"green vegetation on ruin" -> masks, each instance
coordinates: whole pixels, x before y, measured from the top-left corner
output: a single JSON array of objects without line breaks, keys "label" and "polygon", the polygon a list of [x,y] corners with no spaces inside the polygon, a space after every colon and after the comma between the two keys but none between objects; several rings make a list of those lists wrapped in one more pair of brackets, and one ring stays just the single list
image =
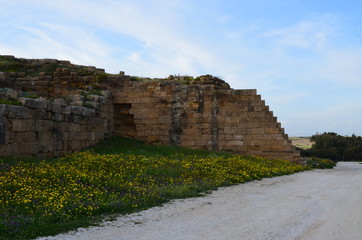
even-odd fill
[{"label": "green vegetation on ruin", "polygon": [[72,72],[76,72],[78,76],[94,76],[94,81],[97,82],[104,81],[108,74],[103,72],[97,71],[91,68],[83,66],[71,64],[66,61],[61,61],[48,59],[37,59],[29,60],[20,58],[16,58],[11,56],[6,56],[0,55],[0,72],[7,72],[24,73],[28,77],[32,77],[39,76],[41,72],[47,75],[53,75],[56,70],[64,68],[68,69]]},{"label": "green vegetation on ruin", "polygon": [[0,99],[0,104],[15,105],[20,106],[22,105],[21,102],[14,100],[12,100]]}]

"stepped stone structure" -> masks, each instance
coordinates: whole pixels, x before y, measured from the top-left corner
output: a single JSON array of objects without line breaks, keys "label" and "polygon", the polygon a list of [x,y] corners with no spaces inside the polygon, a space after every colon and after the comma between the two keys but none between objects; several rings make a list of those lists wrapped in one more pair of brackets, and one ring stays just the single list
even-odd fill
[{"label": "stepped stone structure", "polygon": [[0,104],[0,156],[27,156],[48,157],[59,156],[91,145],[110,136],[125,136],[154,144],[177,145],[209,150],[227,150],[248,155],[252,155],[298,162],[302,161],[299,154],[292,145],[280,124],[255,90],[233,90],[226,82],[209,75],[201,76],[196,78],[171,76],[165,79],[150,79],[127,76],[122,72],[118,74],[106,74],[103,69],[74,65],[69,62],[50,59],[18,59],[12,56],[0,56],[0,98],[21,105]]}]

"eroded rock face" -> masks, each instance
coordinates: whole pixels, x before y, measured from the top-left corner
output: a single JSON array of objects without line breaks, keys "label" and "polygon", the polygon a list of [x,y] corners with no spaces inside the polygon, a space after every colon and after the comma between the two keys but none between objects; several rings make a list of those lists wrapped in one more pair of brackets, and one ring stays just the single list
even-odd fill
[{"label": "eroded rock face", "polygon": [[[294,148],[275,117],[255,90],[234,90],[224,81],[209,74],[194,78],[187,76],[171,76],[166,79],[157,79],[130,77],[121,72],[117,75],[106,74],[103,69],[92,67],[74,65],[69,62],[50,59],[39,60],[19,59],[9,56],[0,56],[0,98],[17,102],[22,106],[0,105],[0,154],[8,156],[18,155],[57,156],[95,143],[111,135],[116,135],[132,137],[149,143],[179,145],[197,148],[216,150],[228,150],[245,154],[296,161],[300,161],[300,155]],[[19,145],[26,146],[19,149]]]}]

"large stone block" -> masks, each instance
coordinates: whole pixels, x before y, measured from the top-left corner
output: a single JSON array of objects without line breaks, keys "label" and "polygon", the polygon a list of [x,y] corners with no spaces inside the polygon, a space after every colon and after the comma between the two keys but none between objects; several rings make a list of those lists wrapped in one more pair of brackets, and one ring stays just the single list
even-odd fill
[{"label": "large stone block", "polygon": [[55,125],[56,124],[52,121],[48,120],[37,119],[39,120],[35,120],[35,129],[33,130],[38,131],[50,131]]},{"label": "large stone block", "polygon": [[84,107],[80,110],[82,110],[81,115],[87,117],[94,117],[96,115],[96,111],[93,109],[85,107]]},{"label": "large stone block", "polygon": [[70,123],[69,131],[72,132],[79,132],[81,128],[81,125],[79,124],[74,123]]},{"label": "large stone block", "polygon": [[35,155],[39,152],[40,148],[40,143],[36,142],[29,142],[25,143],[22,143],[18,148],[19,154],[22,155]]},{"label": "large stone block", "polygon": [[51,117],[51,113],[50,113],[44,108],[40,108],[38,109],[33,109],[33,118],[36,119],[50,119]]},{"label": "large stone block", "polygon": [[37,109],[46,108],[46,100],[42,99],[33,99],[21,97],[19,100],[22,104],[24,107],[28,107],[33,109]]},{"label": "large stone block", "polygon": [[53,101],[55,102],[49,102],[50,108],[50,110],[54,113],[58,113],[58,114],[62,112],[62,105],[59,101],[57,102]]},{"label": "large stone block", "polygon": [[50,131],[39,131],[35,132],[36,134],[36,139],[40,142],[51,142],[55,140],[54,138],[54,134]]},{"label": "large stone block", "polygon": [[32,111],[29,109],[25,107],[12,105],[6,105],[2,104],[1,106],[0,104],[0,114],[3,116],[11,118],[25,119],[32,118]]},{"label": "large stone block", "polygon": [[59,98],[54,100],[54,104],[59,105],[62,107],[68,106],[67,105],[66,100],[62,98]]},{"label": "large stone block", "polygon": [[0,156],[4,156],[5,157],[10,156],[14,156],[12,155],[13,151],[12,153],[12,149],[11,145],[7,144],[2,145],[1,143],[0,145]]},{"label": "large stone block", "polygon": [[36,141],[36,133],[32,131],[30,132],[15,132],[14,134],[14,138],[17,143],[34,142]]},{"label": "large stone block", "polygon": [[69,107],[65,107],[63,111],[63,114],[81,115],[82,113],[82,108],[84,107],[76,106],[67,106]]},{"label": "large stone block", "polygon": [[18,91],[12,90],[14,89],[9,89],[6,93],[6,97],[10,99],[11,100],[16,100],[18,99],[18,95],[19,95]]},{"label": "large stone block", "polygon": [[57,113],[53,115],[52,120],[57,122],[61,122],[64,121],[64,115],[63,114],[59,114]]},{"label": "large stone block", "polygon": [[12,131],[17,132],[22,132],[33,131],[34,129],[34,120],[16,119],[15,118],[12,122]]},{"label": "large stone block", "polygon": [[[9,143],[9,133],[10,132],[6,131],[0,129],[0,145],[7,144]],[[1,153],[0,155],[1,157]]]}]

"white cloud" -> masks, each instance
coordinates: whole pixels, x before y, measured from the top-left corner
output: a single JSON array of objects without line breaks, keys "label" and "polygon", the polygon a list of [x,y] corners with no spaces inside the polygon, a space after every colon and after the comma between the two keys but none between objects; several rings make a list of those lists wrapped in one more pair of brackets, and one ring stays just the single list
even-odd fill
[{"label": "white cloud", "polygon": [[262,35],[264,36],[276,38],[276,42],[281,45],[288,46],[292,46],[316,51],[322,48],[327,44],[329,36],[333,31],[333,23],[337,21],[333,16],[328,15],[313,19],[303,20],[297,23],[290,26],[280,28],[271,30]]}]

